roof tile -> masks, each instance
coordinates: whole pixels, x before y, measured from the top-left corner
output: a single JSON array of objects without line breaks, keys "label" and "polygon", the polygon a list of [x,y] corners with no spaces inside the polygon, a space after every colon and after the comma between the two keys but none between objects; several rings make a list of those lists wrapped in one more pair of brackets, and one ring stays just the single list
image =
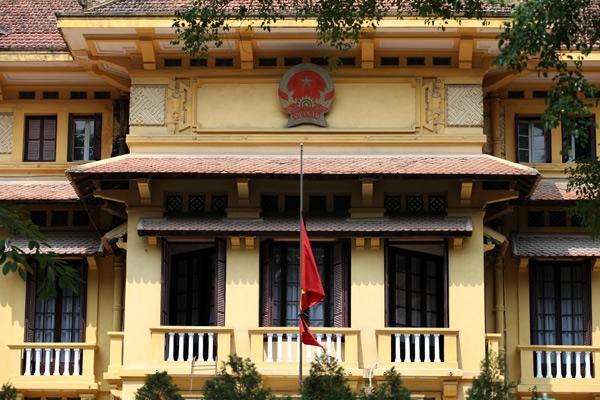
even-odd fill
[{"label": "roof tile", "polygon": [[530,200],[537,201],[574,201],[580,199],[576,192],[567,190],[567,181],[542,180],[539,183],[531,197]]},{"label": "roof tile", "polygon": [[[42,253],[46,253],[51,252],[60,256],[86,256],[99,255],[103,253],[101,241],[98,235],[92,232],[44,232],[47,238],[47,242],[51,248],[42,248]],[[23,238],[12,239],[12,243],[22,248],[26,254],[31,254],[34,252],[29,250],[27,240]]]},{"label": "roof tile", "polygon": [[547,234],[520,234],[514,236],[512,242],[513,253],[517,256],[528,257],[600,257],[600,240],[595,239],[590,235]]},{"label": "roof tile", "polygon": [[73,188],[67,180],[60,181],[0,181],[0,201],[72,201],[79,199]]}]

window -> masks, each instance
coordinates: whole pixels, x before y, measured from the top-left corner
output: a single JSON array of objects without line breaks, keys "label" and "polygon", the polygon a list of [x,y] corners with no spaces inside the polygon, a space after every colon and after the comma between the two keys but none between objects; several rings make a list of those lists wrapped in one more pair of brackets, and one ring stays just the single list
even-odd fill
[{"label": "window", "polygon": [[581,262],[532,262],[530,271],[531,319],[531,340],[533,345],[591,345],[591,299],[591,274],[588,264]]},{"label": "window", "polygon": [[536,119],[517,119],[517,156],[519,162],[528,163],[544,163],[551,162],[551,156],[550,135],[546,134],[542,122]]},{"label": "window", "polygon": [[56,137],[56,116],[50,117],[26,117],[25,152],[24,157],[25,161],[55,161]]},{"label": "window", "polygon": [[322,215],[326,214],[327,210],[327,203],[325,195],[310,195],[309,198],[309,214],[314,215]]},{"label": "window", "polygon": [[[84,338],[85,316],[85,285],[77,293],[70,289],[63,289],[57,288],[57,296],[44,299],[40,296],[37,289],[37,278],[35,274],[28,277],[27,285],[26,342],[60,342],[65,343],[82,342]],[[79,263],[77,267],[81,274],[81,278],[84,283],[86,269],[83,263]]]},{"label": "window", "polygon": [[564,128],[562,129],[563,157],[562,161],[565,163],[572,163],[572,162],[595,158],[596,154],[595,147],[596,138],[594,125],[595,121],[595,117],[590,117],[591,123],[586,133],[577,137],[571,134]]},{"label": "window", "polygon": [[[297,326],[299,292],[299,249],[297,244],[277,243],[267,241],[262,244],[261,253],[261,326]],[[309,311],[310,324],[317,327],[330,326],[340,327],[349,326],[349,264],[348,247],[346,242],[339,242],[332,244],[313,244],[313,251],[317,265],[326,294],[324,301],[313,307]]]},{"label": "window", "polygon": [[388,247],[387,258],[388,303],[387,312],[387,322],[389,327],[443,327],[447,325],[446,294],[446,271],[444,257],[444,248],[440,245],[410,245],[392,245]]},{"label": "window", "polygon": [[95,116],[73,116],[70,118],[69,141],[69,161],[80,161],[101,160],[101,115]]}]

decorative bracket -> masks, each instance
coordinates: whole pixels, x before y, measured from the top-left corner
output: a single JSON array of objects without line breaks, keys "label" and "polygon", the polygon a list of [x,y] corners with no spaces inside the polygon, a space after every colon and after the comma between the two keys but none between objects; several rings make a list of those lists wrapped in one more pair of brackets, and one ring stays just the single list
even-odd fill
[{"label": "decorative bracket", "polygon": [[236,179],[236,186],[237,190],[238,202],[241,205],[245,205],[249,204],[249,179],[247,178],[240,178]]},{"label": "decorative bracket", "polygon": [[529,266],[529,257],[520,257],[519,262],[519,271],[521,272],[525,272],[528,270]]},{"label": "decorative bracket", "polygon": [[249,237],[231,236],[229,238],[230,248],[233,250],[247,249],[248,250],[254,249],[256,245],[256,237]]},{"label": "decorative bracket", "polygon": [[147,241],[148,247],[152,248],[156,248],[158,244],[158,238],[155,236],[147,236]]},{"label": "decorative bracket", "polygon": [[454,250],[457,250],[462,249],[464,242],[464,238],[462,237],[453,237],[452,240],[452,246]]},{"label": "decorative bracket", "polygon": [[597,257],[593,259],[592,264],[592,268],[593,272],[600,272],[600,257]]},{"label": "decorative bracket", "polygon": [[473,38],[461,38],[459,44],[459,69],[471,69],[472,67],[474,42]]},{"label": "decorative bracket", "polygon": [[377,237],[354,237],[354,247],[358,250],[363,250],[367,249],[374,250],[379,250],[381,246],[381,239]]},{"label": "decorative bracket", "polygon": [[461,205],[463,206],[467,206],[471,205],[472,196],[473,182],[471,181],[462,181],[461,184],[461,189],[460,193]]},{"label": "decorative bracket", "polygon": [[365,206],[371,206],[373,202],[374,186],[374,179],[370,178],[363,178],[365,179],[361,179],[361,185],[362,191],[361,189],[362,197],[362,205]]},{"label": "decorative bracket", "polygon": [[151,189],[150,180],[148,179],[138,179],[137,182],[138,190],[140,198],[141,205],[150,205],[151,203]]},{"label": "decorative bracket", "polygon": [[97,270],[97,260],[95,256],[88,256],[87,259],[88,268],[91,270]]}]

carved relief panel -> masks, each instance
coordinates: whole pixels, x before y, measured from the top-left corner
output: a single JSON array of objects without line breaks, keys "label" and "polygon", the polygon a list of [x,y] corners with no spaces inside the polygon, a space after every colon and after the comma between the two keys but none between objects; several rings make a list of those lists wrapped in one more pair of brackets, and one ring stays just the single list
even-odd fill
[{"label": "carved relief panel", "polygon": [[425,133],[433,133],[438,134],[443,132],[445,121],[445,101],[446,97],[445,93],[446,89],[444,83],[440,78],[425,80],[423,84],[424,90],[424,108],[425,108],[423,129]]},{"label": "carved relief panel", "polygon": [[193,94],[193,83],[191,79],[187,78],[175,78],[170,81],[167,91],[167,109],[166,122],[169,133],[173,134],[184,133],[190,133],[193,125],[195,102],[195,97]]},{"label": "carved relief panel", "polygon": [[166,86],[160,85],[135,85],[131,87],[130,100],[130,125],[135,126],[165,126],[165,104]]}]

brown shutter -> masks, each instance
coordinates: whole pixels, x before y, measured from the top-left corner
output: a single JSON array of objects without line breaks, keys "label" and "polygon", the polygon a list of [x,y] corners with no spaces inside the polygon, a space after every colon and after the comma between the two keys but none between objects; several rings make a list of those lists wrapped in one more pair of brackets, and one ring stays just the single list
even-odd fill
[{"label": "brown shutter", "polygon": [[163,239],[162,242],[162,252],[161,275],[161,313],[160,320],[161,325],[169,325],[169,309],[170,303],[169,299],[170,293],[169,289],[170,285],[170,255],[169,246],[167,241]]},{"label": "brown shutter", "polygon": [[43,127],[42,138],[43,142],[42,153],[42,161],[55,161],[56,145],[56,125],[57,123],[56,118],[43,118]]},{"label": "brown shutter", "polygon": [[41,145],[42,125],[42,119],[30,117],[26,119],[26,140],[25,161],[36,161],[40,160]]},{"label": "brown shutter", "polygon": [[35,272],[35,268],[34,267],[32,273],[27,276],[26,289],[26,296],[25,319],[25,342],[34,342],[35,316],[36,307],[37,289],[37,284]]},{"label": "brown shutter", "polygon": [[334,327],[349,327],[349,266],[348,247],[346,241],[336,243],[333,247],[332,262],[332,284],[331,291],[332,297],[330,303],[331,307],[332,323]]},{"label": "brown shutter", "polygon": [[261,243],[261,250],[260,254],[261,260],[260,271],[260,288],[261,292],[260,301],[260,311],[261,313],[260,318],[261,326],[266,327],[273,325],[272,304],[272,286],[271,282],[272,270],[272,240],[267,240]]},{"label": "brown shutter", "polygon": [[225,300],[226,278],[226,254],[227,244],[226,240],[220,239],[216,239],[216,246],[215,269],[215,322],[216,326],[225,326]]},{"label": "brown shutter", "polygon": [[539,266],[535,260],[529,260],[529,273],[530,305],[530,342],[533,346],[539,344],[537,339],[538,337],[538,329],[537,316],[538,312],[537,307],[537,300],[536,295],[537,289],[536,270]]},{"label": "brown shutter", "polygon": [[94,117],[94,127],[93,148],[93,152],[94,160],[101,160],[101,154],[102,132],[102,115],[97,113]]}]

